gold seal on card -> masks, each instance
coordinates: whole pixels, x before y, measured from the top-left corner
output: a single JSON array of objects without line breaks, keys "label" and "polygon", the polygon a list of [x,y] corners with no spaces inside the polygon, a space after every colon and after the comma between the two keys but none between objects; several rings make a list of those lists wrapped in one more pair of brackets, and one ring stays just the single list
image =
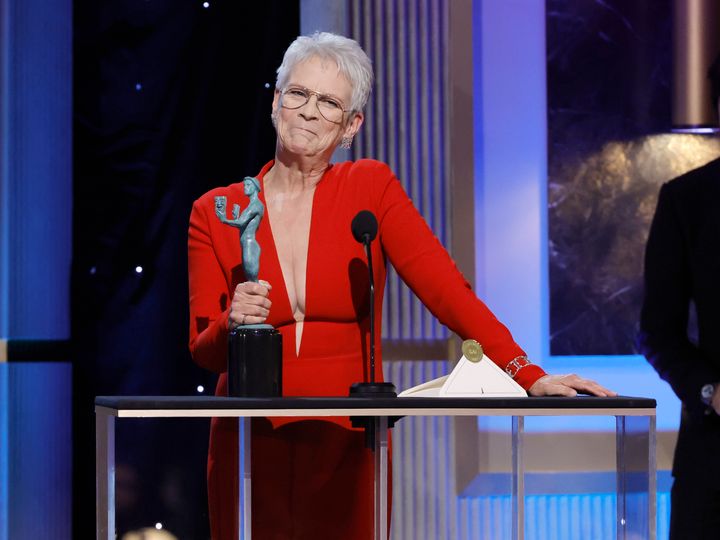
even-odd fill
[{"label": "gold seal on card", "polygon": [[472,362],[479,362],[483,357],[483,350],[481,345],[474,339],[464,340],[462,346],[462,351],[465,358]]}]

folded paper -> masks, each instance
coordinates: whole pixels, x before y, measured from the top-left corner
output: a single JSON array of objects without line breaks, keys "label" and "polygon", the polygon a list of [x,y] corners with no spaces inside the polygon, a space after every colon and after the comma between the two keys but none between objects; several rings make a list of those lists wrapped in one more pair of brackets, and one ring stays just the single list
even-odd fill
[{"label": "folded paper", "polygon": [[463,355],[450,374],[419,385],[401,392],[398,397],[527,397],[525,390],[519,385],[503,370],[482,352],[482,347],[474,340],[466,340],[462,345]]}]

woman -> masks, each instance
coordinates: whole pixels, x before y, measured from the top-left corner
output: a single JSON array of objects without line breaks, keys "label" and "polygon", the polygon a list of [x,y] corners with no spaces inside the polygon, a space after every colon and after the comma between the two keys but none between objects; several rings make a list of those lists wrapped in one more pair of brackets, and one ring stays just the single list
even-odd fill
[{"label": "woman", "polygon": [[[350,384],[364,379],[369,333],[367,278],[362,246],[353,239],[349,224],[359,210],[369,209],[379,221],[378,239],[372,245],[376,288],[375,313],[378,359],[383,290],[387,259],[436,317],[462,338],[476,338],[490,357],[514,375],[514,379],[532,395],[574,395],[579,391],[603,396],[613,394],[599,385],[576,376],[549,376],[528,360],[511,335],[474,294],[386,165],[373,160],[329,164],[338,145],[348,147],[360,127],[373,76],[369,59],[355,41],[325,32],[298,38],[287,50],[278,74],[271,115],[277,134],[275,159],[264,166],[257,176],[267,212],[256,233],[263,250],[259,283],[250,283],[242,273],[241,256],[236,234],[214,217],[214,196],[226,196],[233,201],[242,200],[240,183],[211,191],[195,202],[190,220],[189,251],[191,324],[190,345],[195,362],[220,374],[216,395],[227,395],[226,348],[228,329],[241,324],[270,323],[283,334],[283,393],[287,396],[346,395]],[[346,418],[329,421],[277,421],[253,424],[253,533],[259,538],[372,538],[372,455],[363,447],[362,433],[351,429]],[[212,532],[215,539],[232,538],[237,493],[237,442],[236,421],[213,419],[208,470]],[[379,361],[375,380],[383,380]]]}]

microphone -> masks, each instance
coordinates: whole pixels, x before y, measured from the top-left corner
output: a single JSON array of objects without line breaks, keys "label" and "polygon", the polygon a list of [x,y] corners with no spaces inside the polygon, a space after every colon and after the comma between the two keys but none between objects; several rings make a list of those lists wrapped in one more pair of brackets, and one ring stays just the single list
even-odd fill
[{"label": "microphone", "polygon": [[351,230],[354,237],[357,242],[365,244],[366,246],[376,238],[378,226],[377,220],[373,213],[367,210],[362,210],[353,218],[351,225]]},{"label": "microphone", "polygon": [[396,397],[395,386],[391,383],[375,383],[375,307],[374,280],[372,262],[371,242],[377,237],[378,223],[374,214],[367,210],[362,210],[352,219],[351,228],[354,239],[364,245],[368,261],[370,301],[370,382],[354,383],[350,389],[350,396],[357,396]]}]

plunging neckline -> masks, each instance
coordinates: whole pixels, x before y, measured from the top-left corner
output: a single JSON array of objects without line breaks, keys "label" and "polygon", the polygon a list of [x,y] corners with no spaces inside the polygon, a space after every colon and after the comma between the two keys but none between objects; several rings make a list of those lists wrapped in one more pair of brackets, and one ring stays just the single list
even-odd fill
[{"label": "plunging neckline", "polygon": [[[309,289],[313,231],[315,227],[316,216],[315,211],[317,194],[326,175],[333,168],[331,163],[313,189],[311,201],[306,258],[305,265],[305,278],[304,282],[305,294],[305,305],[303,322],[303,328],[299,335],[299,348],[298,345],[298,335],[295,327],[294,332],[295,345],[293,348],[294,358],[300,358],[303,346],[306,341],[306,323],[308,318],[310,303]],[[265,177],[274,164],[274,160],[260,178],[262,202],[265,206],[265,217],[267,218],[271,248],[278,265],[279,269],[280,278],[282,282],[283,295],[289,309],[291,318],[298,324],[294,317],[294,314],[289,296],[286,279],[283,269],[276,243],[272,222],[270,209],[265,196]]]}]

